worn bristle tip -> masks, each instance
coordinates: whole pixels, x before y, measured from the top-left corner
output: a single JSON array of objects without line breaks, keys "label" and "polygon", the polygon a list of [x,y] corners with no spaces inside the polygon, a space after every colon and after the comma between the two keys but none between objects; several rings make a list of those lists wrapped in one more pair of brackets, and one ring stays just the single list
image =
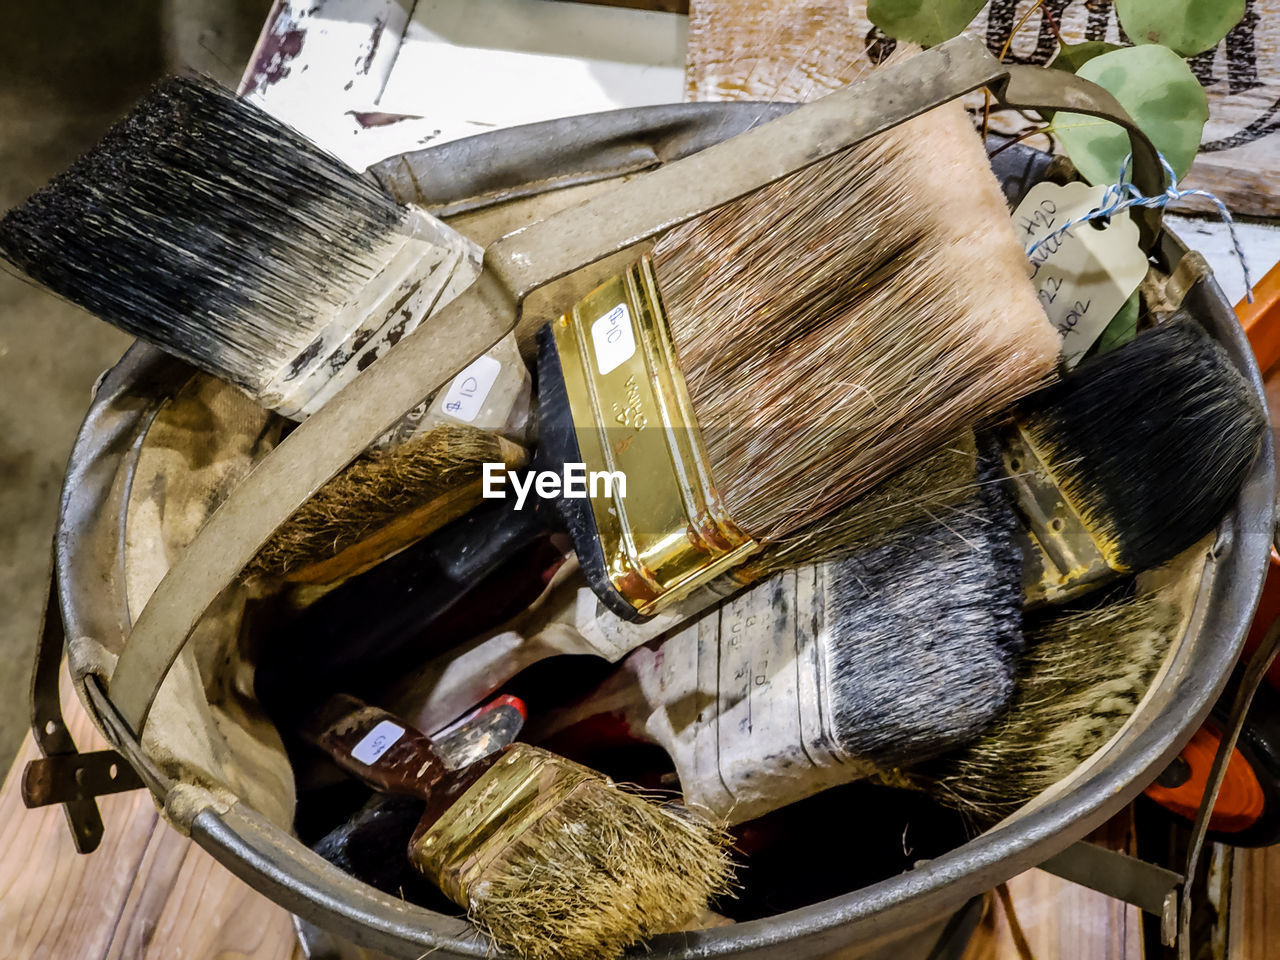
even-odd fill
[{"label": "worn bristle tip", "polygon": [[386,246],[396,241],[405,212],[382,190],[267,113],[208,80],[170,77],[160,83],[85,156],[0,221],[0,254],[32,278],[112,324],[253,392],[308,346],[333,309],[366,284],[386,258]]},{"label": "worn bristle tip", "polygon": [[1019,418],[1023,432],[1117,570],[1137,571],[1161,565],[1209,533],[1227,510],[1259,452],[1268,419],[1248,382],[1234,367],[1224,349],[1191,319],[1180,319],[1140,335],[1125,346],[1080,365],[1069,377],[1029,399]]},{"label": "worn bristle tip", "polygon": [[733,871],[723,831],[699,817],[670,806],[662,805],[601,780],[577,790],[501,856],[501,861],[485,871],[485,880],[470,891],[469,917],[500,946],[530,960],[611,960],[627,947],[661,933],[679,930],[702,912],[710,899],[730,892]]},{"label": "worn bristle tip", "polygon": [[480,480],[485,462],[503,462],[502,444],[496,435],[469,427],[449,425],[436,428],[397,447],[393,453],[366,455],[324,486],[279,529],[246,568],[246,576],[268,579],[285,575],[299,567],[331,558],[404,514]]},{"label": "worn bristle tip", "polygon": [[955,434],[1020,397],[1046,379],[1056,361],[1059,339],[1037,302],[1002,194],[964,110],[957,103],[929,113],[667,233],[653,251],[654,267],[716,486],[739,528],[763,542],[780,539],[828,514]]},{"label": "worn bristle tip", "polygon": [[834,606],[832,639],[827,649],[827,668],[833,692],[832,729],[841,748],[849,757],[868,760],[883,768],[917,763],[970,741],[987,729],[1012,698],[1017,658],[1022,649],[1022,556],[1014,535],[1016,518],[999,485],[990,483],[989,467],[983,466],[967,500],[929,520],[911,522],[838,563],[827,601]]},{"label": "worn bristle tip", "polygon": [[1027,633],[1027,651],[1018,670],[1014,699],[1005,714],[979,740],[928,765],[921,771],[920,780],[940,800],[963,811],[982,827],[996,822],[1063,779],[1114,736],[1133,713],[1168,653],[1178,622],[1175,607],[1157,594],[1108,605],[1088,612],[1057,615]]}]

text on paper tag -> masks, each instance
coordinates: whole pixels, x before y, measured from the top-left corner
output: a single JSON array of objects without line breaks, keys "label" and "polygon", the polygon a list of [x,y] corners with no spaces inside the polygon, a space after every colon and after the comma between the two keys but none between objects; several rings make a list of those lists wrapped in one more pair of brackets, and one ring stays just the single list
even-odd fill
[{"label": "text on paper tag", "polygon": [[1070,368],[1091,348],[1146,274],[1148,261],[1140,246],[1138,227],[1127,214],[1120,214],[1107,221],[1097,220],[1078,223],[1059,233],[1064,224],[1097,208],[1107,187],[1074,182],[1063,185],[1046,182],[1035,185],[1013,213],[1014,229],[1027,252],[1040,240],[1045,239],[1030,257],[1033,281],[1041,305],[1062,338],[1062,360]]}]

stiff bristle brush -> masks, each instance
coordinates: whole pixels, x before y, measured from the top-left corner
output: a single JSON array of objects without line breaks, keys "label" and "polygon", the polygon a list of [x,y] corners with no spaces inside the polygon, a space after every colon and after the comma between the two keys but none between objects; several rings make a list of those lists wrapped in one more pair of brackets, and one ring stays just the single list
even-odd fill
[{"label": "stiff bristle brush", "polygon": [[1267,416],[1252,388],[1224,351],[1191,317],[1181,314],[1112,351],[1087,361],[1062,380],[1016,406],[1012,426],[1002,436],[1005,463],[1017,507],[1026,523],[1027,591],[1030,604],[1059,603],[1088,592],[1118,576],[1160,566],[1207,535],[1228,511],[1259,452],[1268,426]]},{"label": "stiff bristle brush", "polygon": [[392,715],[349,697],[332,697],[302,731],[308,741],[326,751],[344,770],[377,791],[424,799],[427,806],[409,842],[407,855],[413,866],[433,881],[497,946],[532,960],[583,960],[614,957],[626,947],[660,933],[677,930],[701,916],[711,898],[730,892],[733,871],[722,830],[690,811],[623,790],[598,773],[538,748],[519,743],[457,771],[450,771],[429,739]]},{"label": "stiff bristle brush", "polygon": [[[481,247],[421,209],[397,204],[388,193],[256,106],[213,83],[192,77],[164,79],[84,157],[0,220],[0,254],[37,281],[116,326],[242,389],[260,403],[291,419],[303,419],[471,283],[480,272]],[[524,454],[486,441],[464,442],[447,428],[484,429],[524,442],[531,382],[512,340],[498,345],[403,419],[347,479],[320,490],[311,505],[286,524],[253,564],[254,575],[316,581],[339,580],[433,529],[479,499],[478,483],[471,480],[486,460],[520,466]],[[400,495],[405,477],[424,478],[423,496]],[[343,551],[376,534],[382,538],[339,560]],[[435,495],[444,500],[440,510],[414,510]],[[412,444],[439,427],[447,431]]]},{"label": "stiff bristle brush", "polygon": [[905,775],[944,803],[962,810],[982,828],[994,824],[1067,776],[1118,732],[1138,705],[1165,659],[1181,621],[1174,606],[1159,593],[1110,603],[1093,610],[1052,614],[1026,630],[1027,645],[1017,672],[1012,703],[996,723],[976,741]]},{"label": "stiff bristle brush", "polygon": [[981,735],[1006,706],[1013,692],[1013,674],[1021,648],[1022,558],[1012,532],[1016,521],[998,485],[987,483],[943,519],[911,522],[874,538],[844,560],[785,571],[707,613],[660,643],[635,650],[609,679],[582,701],[536,719],[530,736],[554,749],[591,741],[585,727],[626,731],[631,738],[661,745],[673,759],[686,803],[732,823],[750,820],[822,790],[874,774],[878,769],[916,763],[953,749]]}]

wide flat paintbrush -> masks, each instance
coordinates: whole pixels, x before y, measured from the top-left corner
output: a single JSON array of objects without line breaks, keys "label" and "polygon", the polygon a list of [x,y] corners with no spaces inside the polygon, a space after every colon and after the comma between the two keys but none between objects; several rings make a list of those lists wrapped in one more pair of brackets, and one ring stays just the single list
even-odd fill
[{"label": "wide flat paintbrush", "polygon": [[[378,186],[252,104],[209,81],[174,77],[160,82],[92,151],[0,221],[0,254],[43,284],[103,319],[235,385],[272,410],[297,420],[308,415],[470,284],[479,273],[482,251],[474,242],[418,208],[400,206]],[[446,522],[480,499],[479,474],[484,461],[521,466],[524,452],[464,433],[469,427],[499,433],[523,444],[530,410],[530,376],[510,338],[458,374],[451,385],[407,415],[379,444],[384,450],[358,463],[353,473],[320,491],[254,562],[253,574],[318,581],[342,578]],[[424,479],[422,492],[406,496],[401,487],[406,478]],[[336,556],[376,533],[380,538],[341,560]]]},{"label": "wide flat paintbrush", "polygon": [[660,643],[634,651],[611,678],[581,702],[539,718],[530,735],[555,749],[581,743],[586,727],[623,729],[633,738],[660,744],[672,756],[686,802],[731,822],[747,821],[827,788],[873,774],[877,769],[922,761],[978,737],[1002,711],[1012,694],[1013,672],[1021,646],[1021,555],[1013,536],[1014,516],[998,487],[989,484],[944,519],[909,523],[872,540],[844,560],[786,571],[728,601]]},{"label": "wide flat paintbrush", "polygon": [[379,791],[427,800],[426,810],[408,845],[407,855],[414,866],[437,884],[498,946],[533,960],[582,960],[613,957],[625,947],[653,935],[677,929],[699,916],[710,898],[728,891],[732,870],[719,830],[701,818],[620,789],[601,775],[542,750],[520,743],[456,772],[448,772],[430,740],[392,715],[348,697],[333,697],[309,722],[303,734],[353,776]]}]

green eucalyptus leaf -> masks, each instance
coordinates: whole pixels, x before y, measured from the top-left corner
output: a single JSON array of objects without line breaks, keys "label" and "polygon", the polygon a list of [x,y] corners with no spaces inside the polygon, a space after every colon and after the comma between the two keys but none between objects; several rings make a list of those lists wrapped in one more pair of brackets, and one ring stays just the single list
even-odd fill
[{"label": "green eucalyptus leaf", "polygon": [[1115,0],[1114,4],[1121,26],[1135,44],[1161,44],[1186,58],[1215,47],[1244,16],[1247,0]]},{"label": "green eucalyptus leaf", "polygon": [[1122,306],[1102,333],[1094,349],[1095,354],[1105,353],[1132,340],[1136,334],[1140,308],[1140,293],[1136,290]]},{"label": "green eucalyptus leaf", "polygon": [[867,7],[867,18],[888,35],[897,39],[916,43],[926,47],[939,44],[958,35],[974,18],[985,4],[986,0],[869,0]]},{"label": "green eucalyptus leaf", "polygon": [[[1092,58],[1077,71],[1077,75],[1097,83],[1113,94],[1169,162],[1181,179],[1193,163],[1208,115],[1207,96],[1185,61],[1168,49],[1154,44],[1124,48]],[[1081,174],[1092,184],[1112,183],[1117,179],[1122,161],[1130,152],[1129,138],[1122,128],[1107,121],[1063,111],[1054,116],[1053,131]]]},{"label": "green eucalyptus leaf", "polygon": [[1063,43],[1057,57],[1049,64],[1050,68],[1075,73],[1088,61],[1096,57],[1122,48],[1118,45],[1102,41],[1086,41],[1072,44]]}]

